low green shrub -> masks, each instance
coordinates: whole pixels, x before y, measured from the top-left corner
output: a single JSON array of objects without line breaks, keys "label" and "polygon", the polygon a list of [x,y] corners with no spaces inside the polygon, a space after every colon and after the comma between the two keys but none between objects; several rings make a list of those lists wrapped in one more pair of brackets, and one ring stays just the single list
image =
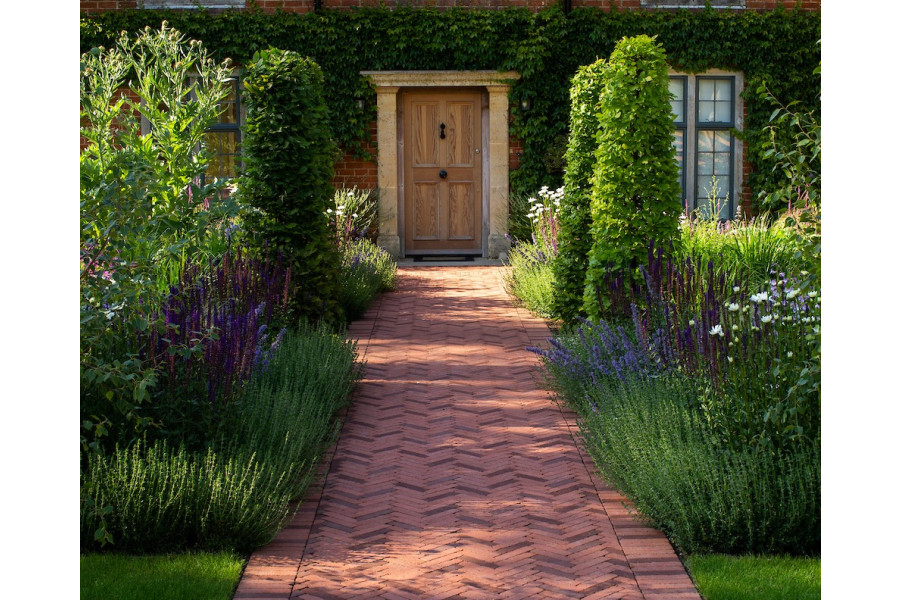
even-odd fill
[{"label": "low green shrub", "polygon": [[821,527],[820,498],[821,472],[818,440],[794,447],[790,453],[756,451],[751,447],[727,452],[695,412],[689,409],[691,386],[669,378],[656,378],[619,385],[613,394],[601,394],[601,388],[587,388],[587,397],[594,410],[582,411],[581,427],[588,449],[603,475],[633,502],[635,508],[685,552],[820,554]]},{"label": "low green shrub", "polygon": [[505,286],[508,293],[519,300],[526,308],[545,318],[555,318],[557,314],[554,305],[556,289],[553,265],[558,256],[559,211],[563,196],[563,188],[551,191],[547,186],[543,186],[536,195],[527,199],[529,210],[525,216],[529,220],[530,233],[528,242],[518,242],[511,247],[508,257],[508,267],[503,277]]},{"label": "low green shrub", "polygon": [[504,275],[504,284],[508,293],[520,301],[527,309],[544,318],[556,318],[553,303],[555,292],[555,281],[552,264],[536,244],[520,243],[511,248],[508,257],[508,267]]},{"label": "low green shrub", "polygon": [[397,265],[388,253],[367,239],[363,238],[353,241],[349,241],[341,247],[341,261],[343,286],[340,301],[348,320],[352,321],[361,317],[381,292],[394,289]]},{"label": "low green shrub", "polygon": [[246,384],[240,397],[230,404],[231,418],[224,421],[220,437],[207,450],[191,452],[163,441],[143,442],[106,454],[87,452],[83,455],[81,498],[81,548],[92,549],[109,542],[116,551],[142,552],[193,549],[249,551],[268,542],[291,515],[290,502],[301,495],[314,475],[317,456],[335,436],[334,416],[344,405],[358,376],[354,345],[322,329],[305,328],[285,336],[278,352],[271,357],[264,371]]}]

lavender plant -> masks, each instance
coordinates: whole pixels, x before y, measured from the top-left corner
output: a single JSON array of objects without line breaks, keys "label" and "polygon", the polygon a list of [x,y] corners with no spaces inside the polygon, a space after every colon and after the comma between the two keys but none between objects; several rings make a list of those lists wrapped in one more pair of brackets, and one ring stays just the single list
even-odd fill
[{"label": "lavender plant", "polygon": [[753,446],[761,449],[786,448],[796,441],[816,439],[819,433],[820,397],[818,380],[820,305],[817,291],[802,292],[799,280],[774,271],[764,290],[743,288],[719,273],[712,260],[705,267],[693,261],[676,261],[651,247],[646,267],[640,267],[644,285],[633,285],[629,277],[609,280],[613,306],[629,303],[632,317],[629,330],[583,321],[576,336],[555,342],[550,350],[540,351],[553,375],[576,383],[581,388],[661,375],[686,377],[697,383],[693,408],[700,412],[722,444],[734,448]]},{"label": "lavender plant", "polygon": [[354,320],[360,318],[380,293],[394,288],[397,266],[389,254],[366,238],[362,238],[346,242],[341,247],[341,267],[343,284],[341,302],[348,320]]}]

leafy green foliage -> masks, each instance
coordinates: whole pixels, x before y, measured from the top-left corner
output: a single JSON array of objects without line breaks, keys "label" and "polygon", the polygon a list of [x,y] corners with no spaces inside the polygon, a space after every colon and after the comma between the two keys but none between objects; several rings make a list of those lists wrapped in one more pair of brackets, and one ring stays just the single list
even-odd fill
[{"label": "leafy green foliage", "polygon": [[[821,14],[808,11],[609,11],[578,7],[565,16],[556,6],[534,13],[524,9],[497,10],[409,8],[400,6],[302,14],[253,11],[118,11],[83,18],[81,29],[82,50],[108,43],[122,30],[135,31],[148,24],[157,27],[164,18],[214,51],[216,56],[247,63],[256,51],[274,46],[312,57],[323,69],[333,135],[343,149],[364,157],[363,142],[369,141],[369,126],[375,119],[375,95],[370,83],[358,74],[364,70],[513,69],[522,75],[510,91],[511,133],[524,144],[519,169],[510,174],[513,190],[528,193],[544,184],[554,188],[561,184],[561,173],[551,171],[547,160],[558,137],[567,135],[570,108],[569,85],[578,68],[610,55],[618,39],[641,34],[655,36],[666,49],[671,66],[679,71],[696,73],[715,68],[743,71],[750,91],[764,79],[777,97],[800,103],[797,108],[818,111],[819,79],[809,76],[820,60]],[[772,161],[764,155],[765,130],[772,107],[763,99],[745,93],[747,155],[754,169],[747,178],[752,192],[773,188]],[[518,103],[526,98],[532,101],[532,108],[524,113]],[[367,102],[359,109],[359,98]]]},{"label": "leafy green foliage", "polygon": [[571,91],[570,135],[566,152],[565,193],[559,212],[559,232],[558,255],[553,264],[554,275],[557,285],[555,297],[555,311],[565,323],[572,323],[581,311],[591,242],[591,219],[590,200],[591,182],[595,167],[599,123],[600,99],[603,91],[606,62],[601,59],[592,64],[580,68],[572,80]]},{"label": "leafy green foliage", "polygon": [[310,318],[338,322],[342,319],[339,302],[340,284],[338,277],[339,258],[334,246],[326,213],[332,201],[333,189],[331,184],[336,149],[328,125],[328,107],[325,101],[322,71],[316,63],[293,52],[271,49],[258,52],[246,69],[243,98],[248,110],[243,148],[245,167],[238,189],[241,200],[254,209],[243,215],[249,230],[257,234],[257,244],[265,243],[284,253],[292,267],[292,275],[299,283],[301,291],[292,302],[294,318]]},{"label": "leafy green foliage", "polygon": [[653,241],[662,246],[674,238],[681,207],[678,171],[672,139],[673,125],[668,87],[668,71],[664,49],[646,35],[632,38],[623,38],[612,54],[605,72],[597,125],[596,166],[592,180],[591,203],[591,234],[593,239],[586,278],[584,306],[585,313],[596,319],[600,314],[602,298],[598,293],[607,272],[619,272],[632,269],[645,260],[648,245]]},{"label": "leafy green foliage", "polygon": [[[163,302],[173,272],[177,272],[187,256],[203,259],[238,209],[232,200],[219,196],[221,182],[200,185],[208,157],[200,148],[205,130],[218,118],[230,75],[228,64],[215,64],[201,43],[189,40],[164,22],[160,31],[145,29],[134,38],[123,32],[111,49],[93,48],[81,57],[81,133],[88,143],[80,157],[81,212],[81,396],[94,408],[82,417],[84,443],[92,445],[120,423],[126,423],[138,434],[149,422],[141,413],[140,405],[148,401],[158,378],[155,368],[127,349],[127,341],[151,329],[164,327],[164,319],[147,317]],[[141,119],[149,125],[149,133],[141,134]]]},{"label": "leafy green foliage", "polygon": [[[759,193],[760,204],[767,209],[780,211],[786,208],[820,204],[821,184],[821,127],[814,112],[799,109],[797,100],[782,105],[763,82],[757,89],[759,97],[776,107],[769,118],[769,124],[765,128],[768,138],[764,145],[763,156],[772,160],[772,173],[782,176],[781,184]],[[820,76],[820,67],[816,67],[813,75]]]}]

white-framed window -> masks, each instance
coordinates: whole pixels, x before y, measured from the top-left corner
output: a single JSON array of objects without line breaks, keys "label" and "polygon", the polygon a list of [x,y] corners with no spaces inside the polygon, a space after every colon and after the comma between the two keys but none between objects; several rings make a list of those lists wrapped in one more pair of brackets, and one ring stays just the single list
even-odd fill
[{"label": "white-framed window", "polygon": [[739,94],[743,88],[743,76],[739,73],[715,70],[699,74],[685,74],[670,72],[669,86],[675,130],[673,140],[679,164],[683,204],[689,211],[700,210],[707,214],[714,214],[717,206],[719,219],[733,218],[741,199],[742,169],[742,143],[735,138],[733,131],[742,129],[743,104]]}]

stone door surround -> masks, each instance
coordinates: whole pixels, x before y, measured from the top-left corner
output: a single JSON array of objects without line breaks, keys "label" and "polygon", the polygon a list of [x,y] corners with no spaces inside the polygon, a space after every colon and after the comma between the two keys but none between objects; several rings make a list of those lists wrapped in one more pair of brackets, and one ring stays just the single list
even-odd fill
[{"label": "stone door surround", "polygon": [[364,71],[360,74],[367,77],[375,84],[377,100],[377,143],[378,147],[377,176],[379,192],[379,229],[378,244],[396,258],[402,257],[399,223],[401,190],[400,183],[400,166],[398,160],[398,93],[404,88],[426,88],[431,87],[454,88],[485,88],[488,93],[487,151],[484,158],[486,163],[483,191],[487,199],[487,242],[486,255],[494,259],[507,252],[509,245],[506,235],[508,231],[509,156],[508,93],[511,83],[521,77],[516,72],[480,71]]}]

